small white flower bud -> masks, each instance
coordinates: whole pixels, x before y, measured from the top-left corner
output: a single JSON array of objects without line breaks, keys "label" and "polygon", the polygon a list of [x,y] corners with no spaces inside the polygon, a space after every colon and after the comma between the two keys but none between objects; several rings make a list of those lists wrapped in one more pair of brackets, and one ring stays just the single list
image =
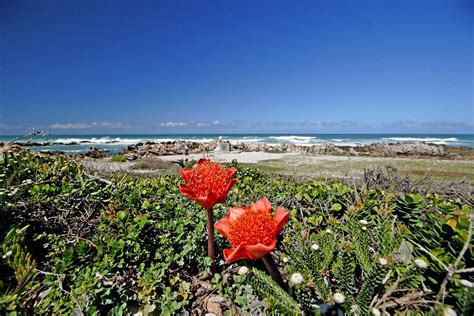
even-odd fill
[{"label": "small white flower bud", "polygon": [[345,296],[341,293],[340,292],[336,292],[333,297],[335,302],[339,304],[343,304],[345,301]]},{"label": "small white flower bud", "polygon": [[296,285],[298,285],[302,283],[303,281],[303,277],[301,273],[297,272],[291,275],[290,280],[291,284]]},{"label": "small white flower bud", "polygon": [[4,259],[12,255],[12,250],[10,250],[2,256],[3,258]]},{"label": "small white flower bud", "polygon": [[459,282],[463,285],[467,287],[471,287],[470,288],[474,287],[474,283],[467,280],[461,279]]},{"label": "small white flower bud", "polygon": [[371,309],[371,311],[372,315],[376,316],[380,316],[381,314],[380,310],[374,307],[374,308]]},{"label": "small white flower bud", "polygon": [[366,231],[368,229],[366,228],[368,227],[364,226],[363,225],[362,230]]},{"label": "small white flower bud", "polygon": [[282,261],[285,263],[288,263],[289,260],[288,257],[283,257]]},{"label": "small white flower bud", "polygon": [[316,251],[319,250],[320,246],[317,244],[312,244],[311,249]]},{"label": "small white flower bud", "polygon": [[387,265],[388,263],[387,259],[383,258],[380,258],[379,261],[381,265]]},{"label": "small white flower bud", "polygon": [[423,269],[427,267],[428,265],[423,259],[419,258],[418,258],[414,260],[415,264],[420,268],[424,268]]},{"label": "small white flower bud", "polygon": [[328,228],[327,230],[326,228],[326,233],[332,233],[332,231]]},{"label": "small white flower bud", "polygon": [[368,225],[368,221],[364,220],[360,220],[359,222],[364,225]]},{"label": "small white flower bud", "polygon": [[238,273],[240,275],[244,275],[248,273],[249,271],[248,267],[244,266],[243,266],[239,268]]},{"label": "small white flower bud", "polygon": [[445,308],[444,306],[443,312],[443,316],[457,316],[457,314],[455,310],[448,306],[446,306]]}]

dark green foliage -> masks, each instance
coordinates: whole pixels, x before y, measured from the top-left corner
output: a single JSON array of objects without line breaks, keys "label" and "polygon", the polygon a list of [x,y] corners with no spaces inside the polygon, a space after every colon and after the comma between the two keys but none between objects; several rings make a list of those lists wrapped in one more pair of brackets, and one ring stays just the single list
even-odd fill
[{"label": "dark green foliage", "polygon": [[386,276],[388,269],[387,265],[378,263],[373,265],[367,276],[363,285],[361,288],[356,301],[362,315],[368,314],[368,308],[375,294],[379,292],[383,280]]},{"label": "dark green foliage", "polygon": [[348,303],[352,303],[352,298],[354,293],[355,287],[355,280],[354,276],[356,275],[356,262],[354,253],[349,245],[341,247],[341,248],[338,254],[336,262],[334,264],[333,269],[334,275],[337,281],[337,285],[339,289],[345,296],[348,301]]},{"label": "dark green foliage", "polygon": [[254,276],[249,279],[254,289],[259,293],[266,293],[268,294],[267,298],[268,308],[273,311],[288,315],[300,313],[300,307],[298,303],[285,291],[269,276],[265,273],[261,271],[253,268],[251,272]]},{"label": "dark green foliage", "polygon": [[[6,154],[0,162],[0,314],[15,310],[20,312],[43,314],[102,314],[119,315],[138,310],[166,315],[182,313],[191,310],[198,301],[193,283],[208,273],[210,262],[206,255],[206,214],[193,202],[182,197],[179,192],[180,176],[172,175],[140,179],[117,175],[105,179],[87,173],[77,161],[58,156],[45,156],[23,152],[19,154]],[[295,271],[303,275],[304,283],[291,286],[291,295],[274,283],[265,273],[255,270],[247,277],[225,272],[234,267],[220,263],[223,253],[218,251],[218,265],[222,272],[211,279],[212,290],[229,299],[241,310],[251,314],[262,311],[261,299],[268,303],[267,314],[294,314],[299,311],[319,313],[317,306],[326,303],[349,314],[354,304],[359,311],[366,312],[371,303],[382,311],[418,314],[434,312],[435,303],[419,304],[423,300],[434,302],[446,273],[445,266],[453,266],[466,243],[469,248],[458,261],[457,269],[473,268],[472,242],[468,237],[472,207],[466,197],[442,196],[433,193],[418,195],[397,191],[390,186],[365,185],[355,188],[351,185],[322,181],[301,182],[232,163],[237,169],[238,182],[229,194],[227,201],[215,208],[215,219],[223,218],[229,207],[249,204],[267,196],[273,206],[282,206],[291,211],[291,218],[279,237],[276,251],[287,281]],[[472,314],[473,292],[460,283],[460,279],[474,282],[472,273],[455,273],[447,282],[444,304],[453,306],[459,314]],[[334,293],[344,293],[346,300],[342,306],[334,305]],[[216,243],[219,251],[229,246],[225,239],[217,235]],[[258,262],[244,261],[238,263],[261,268]],[[416,265],[414,259],[421,259],[428,264],[425,268]],[[380,265],[380,258],[387,259],[388,265]],[[423,293],[411,301],[408,296]],[[391,275],[382,283],[389,270]]]},{"label": "dark green foliage", "polygon": [[111,161],[114,162],[123,162],[127,161],[127,156],[125,155],[114,155],[113,157],[112,155]]},{"label": "dark green foliage", "polygon": [[[187,290],[191,276],[209,271],[209,260],[205,255],[205,214],[194,205],[180,196],[178,189],[179,178],[172,176],[165,176],[158,179],[135,179],[119,177],[110,181],[86,174],[74,161],[60,157],[44,157],[23,153],[19,155],[5,157],[1,171],[3,178],[2,212],[0,236],[5,236],[6,229],[14,225],[30,224],[31,228],[23,241],[34,258],[42,259],[38,267],[47,273],[34,272],[42,287],[28,286],[23,290],[32,296],[41,297],[33,306],[25,302],[25,308],[40,313],[54,314],[79,309],[88,314],[109,312],[115,308],[122,311],[124,307],[136,305],[146,309],[152,306],[163,313],[171,314],[189,304],[192,294]],[[5,260],[2,264],[15,269],[15,265]],[[176,294],[188,292],[185,300]],[[9,240],[2,238],[4,248]]]},{"label": "dark green foliage", "polygon": [[24,237],[28,226],[23,227],[25,228],[19,229],[12,228],[6,235],[0,250],[0,255],[5,261],[6,265],[2,266],[2,271],[8,267],[12,269],[15,277],[6,277],[4,283],[3,279],[0,284],[0,290],[5,290],[5,294],[0,297],[0,304],[4,305],[6,310],[14,310],[22,305],[20,300],[28,300],[28,298],[23,291],[32,281],[36,274],[36,262],[24,246]]}]

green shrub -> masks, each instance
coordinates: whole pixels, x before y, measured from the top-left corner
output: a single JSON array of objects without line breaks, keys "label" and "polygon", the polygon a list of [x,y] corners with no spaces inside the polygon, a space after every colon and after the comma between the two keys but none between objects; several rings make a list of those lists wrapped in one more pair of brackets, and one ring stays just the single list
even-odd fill
[{"label": "green shrub", "polygon": [[126,162],[127,160],[127,156],[125,155],[114,155],[113,157],[112,155],[111,161],[114,162]]},{"label": "green shrub", "polygon": [[180,168],[178,165],[173,162],[168,161],[156,158],[146,158],[140,160],[134,164],[131,168],[131,169],[138,170],[168,170],[166,171],[173,170],[179,170]]},{"label": "green shrub", "polygon": [[[366,314],[374,307],[390,313],[437,313],[444,304],[452,306],[459,314],[472,315],[473,289],[462,285],[474,281],[471,273],[457,271],[473,269],[471,208],[468,197],[458,195],[418,194],[399,192],[393,189],[362,185],[356,188],[335,182],[300,182],[242,166],[235,162],[237,183],[231,191],[226,202],[217,206],[215,212],[216,220],[225,215],[229,207],[249,204],[265,196],[275,205],[280,205],[290,210],[292,215],[281,235],[276,252],[286,280],[296,271],[304,275],[304,283],[291,285],[290,295],[271,281],[266,274],[258,271],[259,262],[245,261],[237,263],[254,268],[247,278],[232,272],[235,266],[222,263],[222,251],[218,252],[217,263],[222,272],[210,280],[206,278],[211,262],[206,255],[206,214],[191,201],[183,198],[179,192],[180,176],[170,175],[140,179],[118,174],[107,179],[89,175],[77,161],[60,156],[45,156],[23,152],[19,154],[5,154],[0,162],[0,315],[15,311],[25,314],[68,314],[72,311],[87,314],[121,314],[138,310],[166,315],[177,314],[203,307],[197,284],[205,283],[206,292],[218,294],[231,301],[225,313],[238,310],[251,314],[281,314],[306,311],[317,313],[328,304],[355,313]],[[228,247],[227,241],[217,234],[216,245],[221,250]],[[335,304],[334,293],[343,293],[346,299],[344,303]]]}]

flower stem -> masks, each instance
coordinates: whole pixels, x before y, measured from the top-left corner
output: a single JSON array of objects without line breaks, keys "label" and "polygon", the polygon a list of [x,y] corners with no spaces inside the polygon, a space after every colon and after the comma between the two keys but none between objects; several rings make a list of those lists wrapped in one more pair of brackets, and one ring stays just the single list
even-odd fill
[{"label": "flower stem", "polygon": [[207,208],[208,220],[207,224],[208,240],[208,257],[210,257],[212,261],[211,266],[211,271],[216,274],[217,270],[217,269],[215,261],[216,258],[215,253],[215,248],[214,227],[214,220],[213,211],[212,207],[208,209]]},{"label": "flower stem", "polygon": [[267,270],[272,277],[281,287],[285,289],[286,288],[285,284],[277,267],[272,258],[270,253],[269,253],[262,257],[262,261],[263,261],[267,269]]}]

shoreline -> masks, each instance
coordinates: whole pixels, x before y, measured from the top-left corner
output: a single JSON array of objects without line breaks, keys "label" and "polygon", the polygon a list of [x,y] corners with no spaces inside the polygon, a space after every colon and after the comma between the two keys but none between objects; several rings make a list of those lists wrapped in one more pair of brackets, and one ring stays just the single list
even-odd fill
[{"label": "shoreline", "polygon": [[[163,157],[180,155],[184,156],[186,149],[191,154],[230,153],[236,154],[244,152],[281,153],[291,153],[321,155],[377,157],[408,158],[424,158],[454,160],[474,160],[474,148],[468,147],[457,147],[417,141],[413,142],[378,142],[370,144],[362,144],[358,146],[349,146],[336,144],[329,142],[324,142],[317,144],[303,144],[281,143],[276,144],[233,142],[226,140],[218,139],[208,142],[182,141],[150,142],[132,144],[117,151],[91,146],[87,152],[71,152],[57,150],[37,151],[46,154],[60,154],[80,158],[88,157],[95,158],[103,158],[122,154],[129,161],[150,157]],[[0,144],[0,153],[8,151],[19,151],[25,148],[45,146],[45,144],[37,143],[20,143]],[[78,144],[74,143],[64,144],[60,143],[53,146],[72,146]]]}]

